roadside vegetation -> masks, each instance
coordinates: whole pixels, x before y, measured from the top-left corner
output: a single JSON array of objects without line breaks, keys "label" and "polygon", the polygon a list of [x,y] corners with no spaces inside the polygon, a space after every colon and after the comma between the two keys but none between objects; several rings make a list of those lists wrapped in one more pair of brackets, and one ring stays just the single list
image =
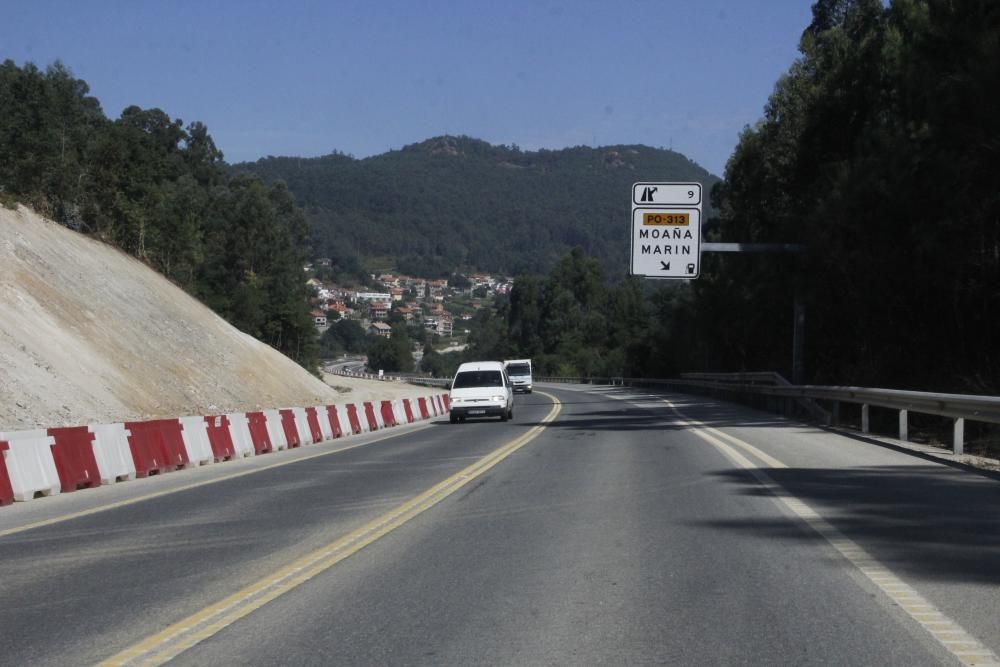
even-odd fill
[{"label": "roadside vegetation", "polygon": [[305,219],[289,191],[281,183],[268,186],[255,176],[228,176],[222,157],[203,123],[173,119],[159,109],[126,108],[116,120],[107,119],[97,99],[89,95],[89,87],[58,62],[43,71],[30,63],[20,67],[8,59],[0,67],[0,195],[7,206],[18,200],[55,221],[105,241],[144,262],[196,296],[238,328],[271,345],[315,373],[318,361],[315,327],[310,316],[302,268],[309,235]]}]

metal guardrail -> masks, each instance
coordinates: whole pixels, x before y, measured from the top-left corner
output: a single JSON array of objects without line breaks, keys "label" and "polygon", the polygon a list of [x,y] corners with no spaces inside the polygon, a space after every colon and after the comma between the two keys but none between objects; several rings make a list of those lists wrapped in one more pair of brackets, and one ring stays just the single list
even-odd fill
[{"label": "metal guardrail", "polygon": [[[800,385],[790,385],[778,373],[759,372],[755,373],[688,373],[677,379],[617,378],[569,378],[565,377],[537,378],[537,381],[620,385],[629,386],[669,386],[684,390],[699,389],[724,394],[785,399],[785,412],[790,412],[787,401],[794,401],[825,424],[837,423],[840,403],[861,404],[861,431],[870,433],[869,407],[874,406],[898,411],[899,440],[909,440],[909,412],[947,417],[953,420],[953,450],[956,455],[964,453],[964,428],[966,420],[1000,424],[1000,397],[992,396],[909,391],[877,388]],[[814,402],[825,401],[832,403],[832,412],[826,412]]]}]

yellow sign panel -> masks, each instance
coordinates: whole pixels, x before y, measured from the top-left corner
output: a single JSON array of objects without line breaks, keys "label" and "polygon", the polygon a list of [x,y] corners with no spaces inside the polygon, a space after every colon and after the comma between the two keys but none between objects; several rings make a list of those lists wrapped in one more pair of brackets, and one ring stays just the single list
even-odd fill
[{"label": "yellow sign panel", "polygon": [[668,213],[648,212],[643,214],[643,225],[648,226],[688,226],[690,222],[689,213],[680,213],[674,212]]}]

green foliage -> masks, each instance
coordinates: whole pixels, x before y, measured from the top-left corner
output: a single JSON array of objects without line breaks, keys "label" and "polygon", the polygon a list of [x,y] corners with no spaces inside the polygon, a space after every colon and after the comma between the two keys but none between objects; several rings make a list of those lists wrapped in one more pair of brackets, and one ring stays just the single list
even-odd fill
[{"label": "green foliage", "polygon": [[512,274],[545,271],[577,245],[596,257],[610,274],[624,275],[628,257],[627,196],[635,180],[702,181],[708,188],[718,179],[676,152],[642,146],[578,147],[555,151],[524,152],[514,147],[496,146],[467,137],[442,136],[360,161],[340,154],[311,159],[273,157],[233,166],[236,171],[250,171],[268,182],[285,181],[308,212],[318,254],[341,257],[349,253],[361,258],[392,257],[399,272],[428,277],[446,277],[460,267]]},{"label": "green foliage", "polygon": [[408,335],[406,326],[401,323],[393,326],[390,338],[378,337],[368,346],[368,367],[374,370],[382,370],[386,372],[413,372],[412,342]]},{"label": "green foliage", "polygon": [[236,326],[278,349],[312,371],[316,369],[318,349],[301,267],[309,235],[304,216],[288,190],[281,184],[266,186],[257,177],[227,177],[222,156],[202,122],[185,125],[160,110],[129,106],[114,122],[104,116],[97,99],[88,96],[89,87],[57,62],[43,72],[30,63],[21,68],[8,59],[0,67],[0,178],[0,193],[5,201],[20,200],[67,226],[95,235],[142,260],[200,298]]},{"label": "green foliage", "polygon": [[320,338],[320,354],[322,358],[330,359],[343,354],[363,354],[367,349],[368,343],[366,332],[356,320],[339,319],[326,330]]},{"label": "green foliage", "polygon": [[[691,298],[674,302],[668,309],[672,349],[685,349],[695,368],[728,370],[789,369],[792,301],[797,290],[807,309],[806,368],[812,382],[967,391],[1000,390],[1000,320],[994,316],[1000,282],[1000,199],[995,180],[1000,161],[1000,116],[996,112],[997,83],[1000,77],[1000,4],[983,0],[896,0],[887,6],[878,0],[822,0],[813,6],[814,19],[801,38],[801,57],[777,84],[760,123],[745,130],[726,170],[726,180],[714,191],[723,240],[801,242],[808,250],[802,258],[760,255],[710,258]],[[700,332],[695,341],[680,323]]]}]

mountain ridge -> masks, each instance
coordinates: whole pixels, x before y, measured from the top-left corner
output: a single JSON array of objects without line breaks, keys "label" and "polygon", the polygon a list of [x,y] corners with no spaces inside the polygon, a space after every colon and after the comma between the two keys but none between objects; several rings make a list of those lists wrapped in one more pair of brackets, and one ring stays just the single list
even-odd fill
[{"label": "mountain ridge", "polygon": [[544,273],[572,248],[579,245],[599,259],[609,275],[624,275],[627,270],[629,192],[636,181],[699,181],[709,190],[720,179],[678,152],[637,144],[525,151],[516,146],[494,145],[474,137],[442,135],[377,155],[358,159],[338,152],[314,158],[268,156],[254,162],[231,165],[235,172],[249,172],[269,183],[283,180],[308,215],[316,256],[329,256],[340,262],[343,271],[381,262],[389,268],[425,275],[446,274],[461,268],[515,273]]}]

